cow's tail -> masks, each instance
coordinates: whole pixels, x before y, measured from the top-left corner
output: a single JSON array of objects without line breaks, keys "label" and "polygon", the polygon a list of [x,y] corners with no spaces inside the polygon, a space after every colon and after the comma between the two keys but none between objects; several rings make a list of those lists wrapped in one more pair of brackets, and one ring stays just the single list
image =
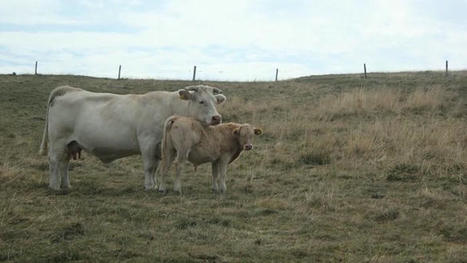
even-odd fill
[{"label": "cow's tail", "polygon": [[48,100],[46,114],[45,119],[45,123],[43,133],[42,140],[39,151],[39,155],[46,155],[47,150],[47,146],[48,140],[47,141],[48,133],[48,123],[49,107],[51,102],[53,91],[52,91],[50,95]]},{"label": "cow's tail", "polygon": [[43,134],[42,140],[39,151],[39,155],[45,155],[47,149],[47,145],[48,127],[48,108],[47,106],[47,111],[46,113],[44,129]]},{"label": "cow's tail", "polygon": [[79,89],[68,86],[62,86],[56,88],[50,93],[47,104],[47,109],[45,119],[45,123],[43,133],[42,140],[39,151],[39,155],[46,155],[47,150],[48,138],[48,129],[49,109],[52,105],[56,97],[61,96],[70,91],[74,91],[79,90]]}]

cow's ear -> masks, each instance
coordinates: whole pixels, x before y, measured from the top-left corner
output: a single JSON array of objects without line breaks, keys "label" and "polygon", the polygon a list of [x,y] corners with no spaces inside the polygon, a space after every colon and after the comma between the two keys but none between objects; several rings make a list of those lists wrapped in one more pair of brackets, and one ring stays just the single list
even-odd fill
[{"label": "cow's ear", "polygon": [[256,128],[255,127],[254,132],[255,135],[259,135],[263,134],[263,133],[262,129],[258,128]]},{"label": "cow's ear", "polygon": [[216,101],[217,99],[217,104],[221,104],[226,101],[226,97],[225,96],[221,94],[217,94],[216,96],[215,94]]},{"label": "cow's ear", "polygon": [[180,89],[182,90],[179,90],[179,93],[178,91],[180,99],[184,100],[188,100],[192,99],[192,94],[188,91],[184,89]]},{"label": "cow's ear", "polygon": [[240,133],[240,128],[235,128],[232,133],[235,135],[239,135]]},{"label": "cow's ear", "polygon": [[185,88],[189,91],[198,92],[199,92],[199,86],[190,86],[188,87]]}]

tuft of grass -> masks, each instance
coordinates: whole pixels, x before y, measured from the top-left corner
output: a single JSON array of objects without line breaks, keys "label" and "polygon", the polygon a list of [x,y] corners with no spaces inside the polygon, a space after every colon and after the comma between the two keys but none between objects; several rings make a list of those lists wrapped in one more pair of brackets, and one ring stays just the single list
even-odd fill
[{"label": "tuft of grass", "polygon": [[330,163],[331,161],[330,154],[325,152],[319,151],[316,151],[312,152],[304,153],[300,156],[299,161],[302,163],[308,165],[325,165]]},{"label": "tuft of grass", "polygon": [[418,88],[408,95],[407,99],[405,103],[404,108],[411,110],[418,111],[434,111],[440,108],[442,105],[447,103],[447,96],[452,96],[445,88],[438,86],[426,88]]},{"label": "tuft of grass", "polygon": [[398,218],[400,214],[398,210],[396,209],[390,209],[382,212],[375,216],[374,218],[376,221],[381,223],[395,220]]},{"label": "tuft of grass", "polygon": [[51,238],[51,242],[56,243],[60,242],[73,240],[75,238],[84,235],[84,229],[81,223],[73,223],[59,230],[55,233],[53,235]]},{"label": "tuft of grass", "polygon": [[467,227],[464,225],[450,225],[443,227],[440,231],[440,233],[447,241],[452,242],[464,244],[467,244]]},{"label": "tuft of grass", "polygon": [[403,164],[398,164],[388,170],[387,173],[386,179],[389,181],[404,181],[402,182],[415,181],[419,177],[420,169],[418,166],[412,164],[402,163]]}]

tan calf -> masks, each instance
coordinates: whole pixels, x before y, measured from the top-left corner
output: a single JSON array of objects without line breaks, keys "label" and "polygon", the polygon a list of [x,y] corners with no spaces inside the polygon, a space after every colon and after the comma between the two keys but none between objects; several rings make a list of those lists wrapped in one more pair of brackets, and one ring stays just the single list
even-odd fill
[{"label": "tan calf", "polygon": [[211,162],[212,166],[212,187],[214,191],[226,192],[225,176],[227,165],[236,159],[243,150],[252,150],[252,140],[254,136],[262,134],[262,130],[254,127],[249,124],[228,123],[215,126],[204,126],[198,121],[191,118],[179,116],[172,116],[166,120],[164,126],[162,144],[162,160],[160,168],[160,178],[159,191],[165,192],[166,188],[164,182],[164,178],[167,174],[171,164],[175,159],[176,171],[176,175],[174,187],[174,191],[181,192],[181,180],[180,176],[181,164],[186,161],[191,162],[195,167],[204,163]]}]

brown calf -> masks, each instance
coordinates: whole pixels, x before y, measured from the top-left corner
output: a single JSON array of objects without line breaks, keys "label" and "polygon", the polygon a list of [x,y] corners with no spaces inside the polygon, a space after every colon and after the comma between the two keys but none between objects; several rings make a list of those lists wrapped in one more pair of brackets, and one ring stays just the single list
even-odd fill
[{"label": "brown calf", "polygon": [[182,163],[187,160],[192,163],[195,167],[204,163],[211,162],[212,166],[212,187],[214,191],[226,192],[225,176],[227,165],[236,159],[243,150],[252,150],[252,136],[262,134],[262,130],[254,127],[249,124],[227,123],[214,126],[204,126],[198,121],[191,118],[179,116],[172,116],[167,119],[164,126],[162,145],[162,160],[160,168],[160,172],[161,176],[160,180],[159,191],[165,192],[166,188],[164,182],[164,178],[167,174],[171,164],[175,159],[176,169],[176,175],[174,187],[174,191],[181,192],[180,172]]}]

